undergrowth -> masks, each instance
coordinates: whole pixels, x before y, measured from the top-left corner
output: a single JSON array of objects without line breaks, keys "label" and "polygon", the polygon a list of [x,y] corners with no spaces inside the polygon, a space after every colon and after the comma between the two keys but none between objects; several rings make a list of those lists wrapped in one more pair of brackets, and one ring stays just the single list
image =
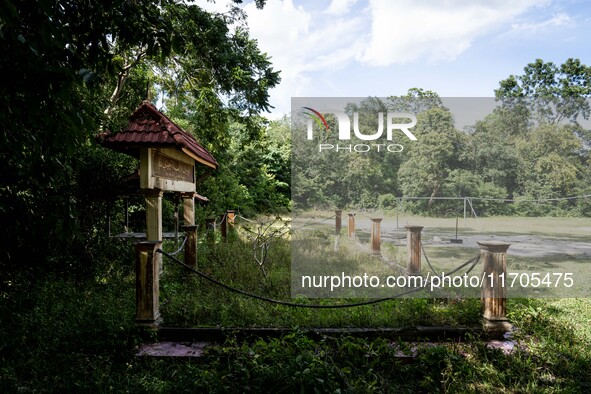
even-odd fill
[{"label": "undergrowth", "polygon": [[[134,355],[142,333],[134,326],[134,287],[133,262],[127,258],[121,261],[105,261],[97,272],[87,276],[7,274],[0,278],[0,391],[5,392],[290,392],[561,392],[591,392],[591,302],[587,299],[510,299],[508,303],[509,317],[517,329],[514,334],[515,348],[511,355],[488,348],[485,343],[475,338],[461,342],[425,343],[398,343],[382,339],[325,336],[319,340],[308,339],[296,326],[388,326],[412,324],[472,324],[478,320],[479,300],[437,300],[415,299],[394,300],[377,306],[337,312],[300,311],[258,303],[236,295],[229,295],[180,269],[166,265],[162,293],[165,322],[186,325],[257,325],[294,327],[292,332],[280,338],[240,341],[231,336],[225,343],[211,346],[200,359],[171,359],[139,358]],[[249,291],[284,299],[290,297],[285,282],[287,247],[279,243],[269,250],[269,279],[261,280],[257,269],[247,258],[247,249],[234,241],[226,245],[200,245],[200,268],[232,285],[248,287]],[[417,352],[412,360],[397,357],[400,352]]]}]

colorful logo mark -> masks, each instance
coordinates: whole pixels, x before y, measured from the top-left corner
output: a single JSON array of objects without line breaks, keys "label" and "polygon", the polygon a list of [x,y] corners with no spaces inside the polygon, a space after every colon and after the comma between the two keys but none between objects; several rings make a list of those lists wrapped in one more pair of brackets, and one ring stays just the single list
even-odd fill
[{"label": "colorful logo mark", "polygon": [[309,107],[302,107],[306,110],[311,111],[309,112],[302,112],[316,122],[316,123],[320,128],[324,127],[328,132],[329,128],[327,122],[321,113]]}]

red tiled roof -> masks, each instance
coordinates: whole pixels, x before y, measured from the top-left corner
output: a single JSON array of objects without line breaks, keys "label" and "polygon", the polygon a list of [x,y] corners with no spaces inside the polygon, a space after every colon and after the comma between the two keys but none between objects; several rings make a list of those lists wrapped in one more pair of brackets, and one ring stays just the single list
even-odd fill
[{"label": "red tiled roof", "polygon": [[193,136],[183,130],[165,115],[157,110],[155,106],[148,101],[144,101],[131,115],[127,127],[117,133],[106,132],[99,135],[99,139],[104,146],[135,156],[139,156],[139,147],[172,147],[185,152],[199,162],[213,168],[217,168],[218,164],[215,158],[202,146],[196,140]]}]

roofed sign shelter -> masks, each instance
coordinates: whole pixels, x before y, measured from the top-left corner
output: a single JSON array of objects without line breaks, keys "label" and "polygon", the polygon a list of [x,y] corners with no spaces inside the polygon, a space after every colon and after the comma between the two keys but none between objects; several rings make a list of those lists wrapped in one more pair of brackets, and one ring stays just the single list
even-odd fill
[{"label": "roofed sign shelter", "polygon": [[162,197],[165,190],[180,193],[183,199],[185,229],[187,236],[185,247],[185,264],[196,265],[196,249],[197,244],[196,227],[194,223],[194,200],[196,194],[195,165],[201,165],[216,169],[218,164],[214,157],[189,134],[183,130],[148,101],[144,101],[131,115],[127,127],[116,133],[105,132],[98,136],[103,146],[137,157],[140,162],[139,174],[140,188],[145,196],[146,204],[146,242],[136,243],[136,324],[144,326],[158,325],[160,320],[159,303],[159,274],[162,269],[161,254],[155,252],[160,247],[163,238],[162,227]]},{"label": "roofed sign shelter", "polygon": [[183,200],[185,225],[194,225],[194,199],[196,195],[195,172],[195,166],[200,165],[215,169],[219,166],[216,160],[192,135],[183,130],[148,101],[144,101],[131,115],[127,127],[116,133],[106,132],[99,136],[102,145],[108,148],[128,154],[139,159],[140,163],[139,173],[140,177],[140,187],[146,199],[146,223],[147,227],[146,236],[146,241],[161,241],[163,237],[162,230],[162,198],[163,192],[168,191],[181,193]]}]

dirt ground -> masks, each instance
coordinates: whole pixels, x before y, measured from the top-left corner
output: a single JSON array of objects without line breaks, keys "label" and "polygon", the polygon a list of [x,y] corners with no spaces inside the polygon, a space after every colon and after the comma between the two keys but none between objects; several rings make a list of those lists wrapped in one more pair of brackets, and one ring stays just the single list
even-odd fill
[{"label": "dirt ground", "polygon": [[[539,257],[555,255],[567,255],[573,258],[587,258],[591,261],[591,231],[589,236],[580,235],[581,227],[577,228],[579,234],[568,235],[563,233],[545,235],[540,233],[518,234],[510,232],[491,234],[484,233],[459,226],[457,238],[462,240],[461,244],[451,243],[449,239],[456,239],[455,228],[430,227],[425,226],[422,232],[422,240],[425,245],[441,247],[479,249],[477,242],[482,241],[500,241],[510,243],[509,254],[526,257]],[[382,242],[391,242],[397,245],[406,245],[406,229],[399,224],[399,228],[396,228],[396,223],[391,221],[383,221],[381,225],[382,237]],[[357,222],[358,236],[362,239],[369,238],[370,218],[360,218]]]},{"label": "dirt ground", "polygon": [[[423,225],[422,240],[425,245],[434,247],[479,249],[477,242],[494,240],[511,243],[508,253],[512,255],[526,257],[565,256],[575,259],[591,260],[591,218],[492,218],[468,219],[458,218],[458,237],[463,243],[451,243],[449,239],[456,238],[455,218],[432,218],[401,216],[398,220],[394,217],[384,217],[381,223],[381,242],[390,242],[398,246],[406,245],[406,224]],[[371,217],[359,213],[356,217],[356,236],[363,242],[369,242],[371,224]],[[310,227],[334,227],[334,218],[322,220],[323,215],[319,214],[315,217],[322,221]],[[343,233],[347,231],[347,215],[343,214],[342,223]],[[297,218],[292,224],[309,223],[311,219]],[[328,212],[323,214],[328,218]]]}]

